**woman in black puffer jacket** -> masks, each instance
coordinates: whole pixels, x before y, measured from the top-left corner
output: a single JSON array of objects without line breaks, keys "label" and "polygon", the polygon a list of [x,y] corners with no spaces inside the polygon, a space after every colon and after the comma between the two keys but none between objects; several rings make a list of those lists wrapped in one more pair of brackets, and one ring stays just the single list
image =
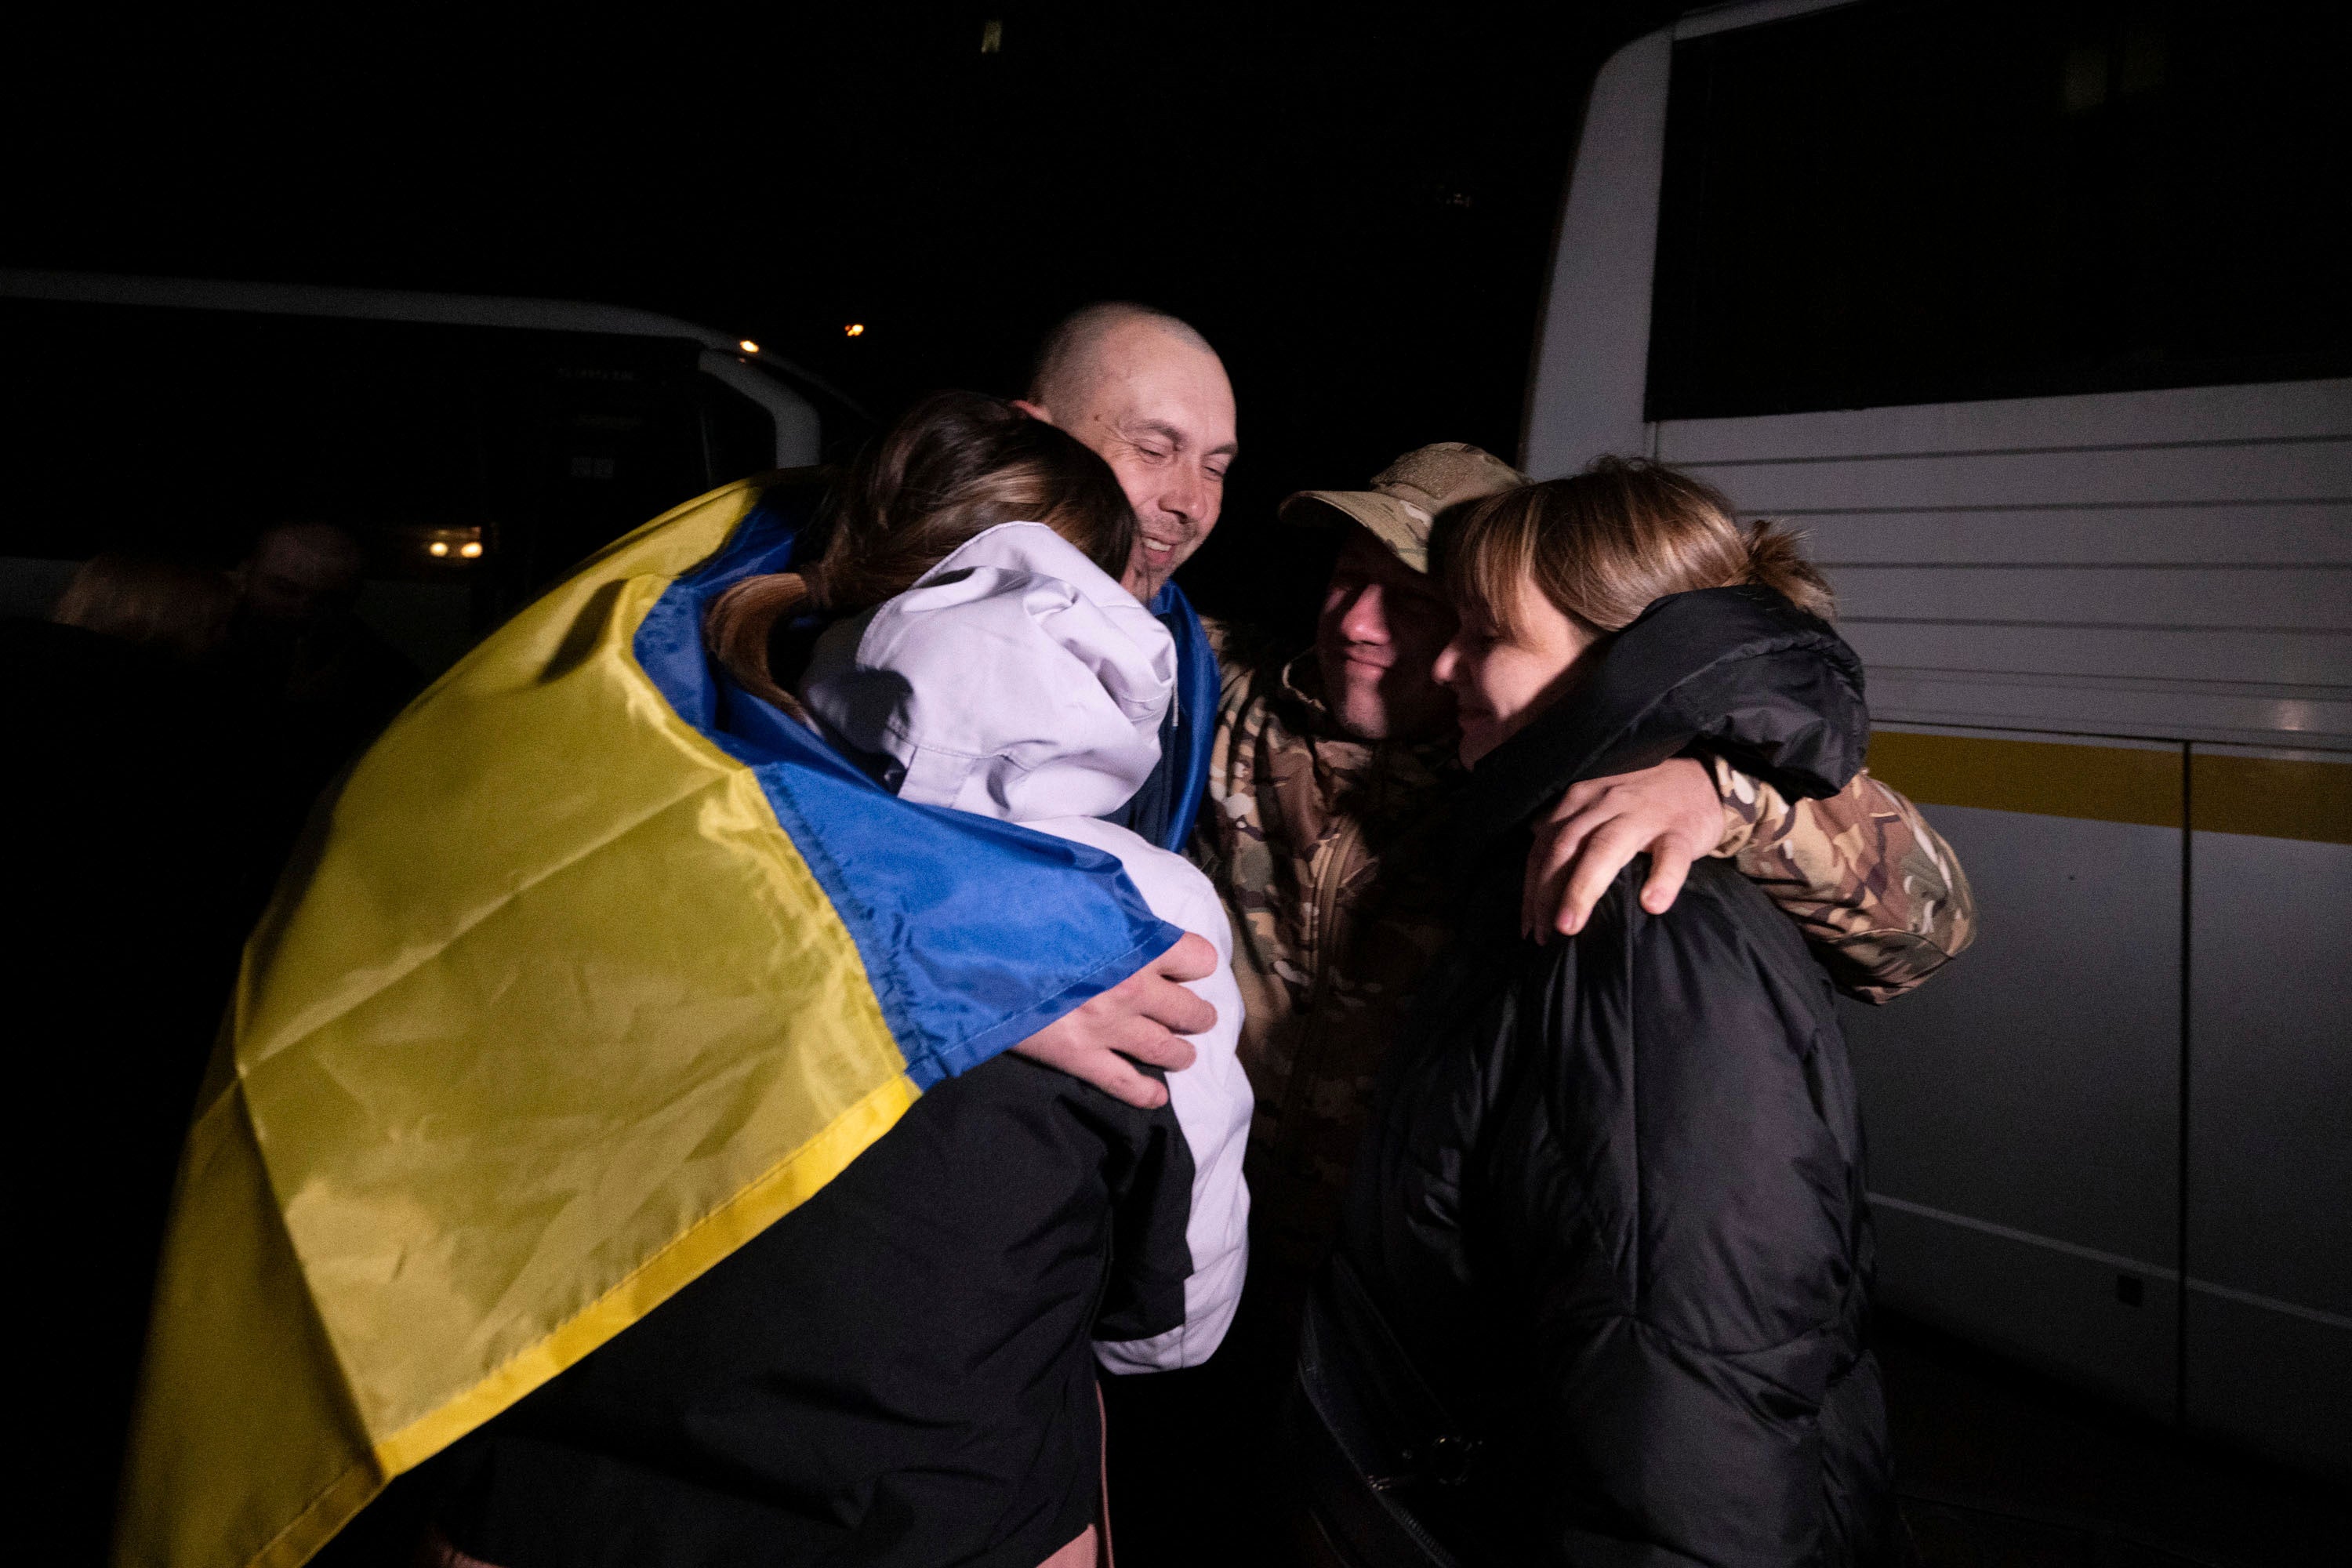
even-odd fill
[{"label": "woman in black puffer jacket", "polygon": [[1794,797],[1834,795],[1861,765],[1868,731],[1858,660],[1826,624],[1828,590],[1774,529],[1742,530],[1714,490],[1661,467],[1605,459],[1583,475],[1496,496],[1440,524],[1440,561],[1464,620],[1438,670],[1458,696],[1472,784],[1461,808],[1465,898],[1460,936],[1425,985],[1415,1038],[1396,1058],[1360,1157],[1338,1247],[1310,1308],[1302,1346],[1298,1415],[1313,1510],[1324,1543],[1356,1568],[1452,1563],[1719,1565],[1874,1563],[1884,1554],[1890,1512],[1882,1396],[1866,1341],[1872,1249],[1857,1102],[1825,977],[1790,923],[1725,860],[1702,861],[1670,912],[1645,912],[1637,860],[1573,939],[1538,947],[1517,930],[1528,825],[1577,780],[1633,770],[1689,751],[1719,753]]}]

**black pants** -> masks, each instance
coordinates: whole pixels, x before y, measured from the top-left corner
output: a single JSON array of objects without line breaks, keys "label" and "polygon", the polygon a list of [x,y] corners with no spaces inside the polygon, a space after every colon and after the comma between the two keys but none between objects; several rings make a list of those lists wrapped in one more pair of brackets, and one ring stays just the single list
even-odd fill
[{"label": "black pants", "polygon": [[1190,1568],[1196,1564],[1271,1565],[1294,1563],[1300,1510],[1290,1457],[1280,1439],[1280,1413],[1293,1373],[1296,1342],[1292,1322],[1252,1283],[1223,1345],[1205,1365],[1175,1372],[1105,1378],[1110,1521],[1120,1568]]}]

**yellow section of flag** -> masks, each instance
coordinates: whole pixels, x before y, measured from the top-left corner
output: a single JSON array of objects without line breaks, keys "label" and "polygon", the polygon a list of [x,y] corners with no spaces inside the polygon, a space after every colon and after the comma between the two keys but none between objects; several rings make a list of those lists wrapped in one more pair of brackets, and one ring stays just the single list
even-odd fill
[{"label": "yellow section of flag", "polygon": [[893,1123],[917,1095],[850,936],[750,773],[676,714],[635,660],[634,633],[668,584],[719,549],[761,494],[754,480],[701,497],[623,540],[484,642],[395,721],[349,777],[247,948],[238,990],[184,1156],[127,1472],[115,1553],[121,1564],[290,1568],[315,1552],[387,1482],[580,1359],[821,1186]]}]

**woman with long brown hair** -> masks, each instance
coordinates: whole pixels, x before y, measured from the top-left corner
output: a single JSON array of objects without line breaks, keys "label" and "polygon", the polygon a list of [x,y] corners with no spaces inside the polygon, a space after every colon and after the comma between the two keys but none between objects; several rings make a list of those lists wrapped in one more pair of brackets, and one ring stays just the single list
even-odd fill
[{"label": "woman with long brown hair", "polygon": [[990,528],[1016,520],[1044,524],[1115,578],[1125,569],[1135,530],[1132,511],[1109,467],[1076,439],[993,397],[942,391],[917,404],[827,496],[814,525],[817,541],[811,559],[793,571],[754,576],[730,587],[708,611],[703,632],[711,652],[743,688],[794,713],[803,711],[788,687],[806,652],[813,624],[861,611],[908,589],[963,543]]},{"label": "woman with long brown hair", "polygon": [[1792,925],[1728,861],[1703,860],[1666,913],[1641,907],[1639,862],[1622,873],[1577,936],[1539,947],[1518,934],[1528,827],[1576,781],[1640,768],[1686,752],[1720,754],[1793,797],[1834,795],[1860,767],[1868,733],[1859,661],[1829,626],[1829,590],[1778,528],[1740,525],[1721,496],[1694,479],[1646,462],[1605,459],[1580,475],[1495,495],[1440,524],[1437,559],[1462,620],[1437,668],[1457,699],[1471,782],[1461,808],[1465,891],[1460,936],[1433,973],[1359,1159],[1339,1242],[1310,1308],[1299,1362],[1303,1439],[1321,1539],[1349,1564],[1596,1563],[1855,1563],[1881,1556],[1888,1497],[1883,1409],[1866,1336],[1872,1250],[1857,1104],[1824,973]]},{"label": "woman with long brown hair", "polygon": [[[1157,1109],[1143,1109],[1009,1052],[935,1083],[840,1174],[623,1333],[452,1449],[440,1464],[437,1548],[444,1562],[521,1568],[840,1563],[1076,1567],[1097,1560],[1101,1443],[1095,1366],[1136,1373],[1198,1363],[1215,1348],[1237,1302],[1245,1259],[1246,1201],[1238,1173],[1252,1100],[1232,1049],[1239,1021],[1223,912],[1197,870],[1092,816],[1150,770],[1175,671],[1169,634],[1118,583],[1134,522],[1108,467],[1070,437],[983,397],[947,393],[913,410],[830,500],[808,564],[737,582],[712,604],[702,626],[709,647],[742,689],[813,725],[903,801],[975,812],[1053,837],[1030,849],[1125,871],[1154,915],[1213,942],[1221,963],[1200,991],[1220,1016]],[[950,930],[915,934],[949,946],[989,936]]]}]

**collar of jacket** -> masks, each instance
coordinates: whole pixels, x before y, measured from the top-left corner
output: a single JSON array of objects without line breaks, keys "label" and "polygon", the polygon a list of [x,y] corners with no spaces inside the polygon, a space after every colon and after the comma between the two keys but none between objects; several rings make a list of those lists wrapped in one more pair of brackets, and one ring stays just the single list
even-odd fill
[{"label": "collar of jacket", "polygon": [[1870,731],[1860,659],[1829,626],[1767,588],[1742,586],[1691,592],[1661,598],[1608,644],[1582,687],[1478,763],[1459,816],[1465,852],[1475,854],[1520,826],[1580,779],[1640,770],[1698,745],[1793,797],[1820,798],[1836,794],[1862,766]]},{"label": "collar of jacket", "polygon": [[1330,711],[1322,700],[1322,671],[1315,664],[1315,650],[1311,645],[1285,659],[1275,676],[1275,685],[1282,693],[1282,699],[1306,712],[1308,730],[1318,734],[1334,731]]},{"label": "collar of jacket", "polygon": [[1351,739],[1336,724],[1322,696],[1319,668],[1315,647],[1311,645],[1279,664],[1276,684],[1281,699],[1297,709],[1300,721],[1294,726],[1301,732],[1315,736]]}]

